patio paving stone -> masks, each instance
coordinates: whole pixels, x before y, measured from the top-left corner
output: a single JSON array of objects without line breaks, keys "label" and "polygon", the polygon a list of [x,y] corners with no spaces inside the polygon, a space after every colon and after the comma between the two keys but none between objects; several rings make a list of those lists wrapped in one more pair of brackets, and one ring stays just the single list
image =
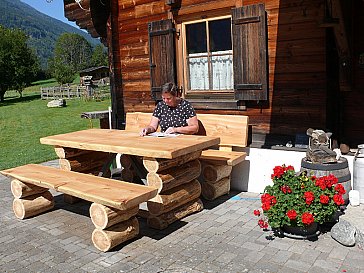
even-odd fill
[{"label": "patio paving stone", "polygon": [[[161,231],[148,228],[145,219],[140,218],[140,236],[106,253],[99,252],[92,244],[91,235],[94,228],[88,214],[89,203],[83,202],[72,205],[63,203],[62,195],[53,192],[56,196],[56,205],[54,210],[32,218],[23,220],[17,220],[12,211],[12,195],[10,191],[10,180],[0,175],[0,272],[136,272],[191,273],[214,272],[222,273],[265,272],[295,273],[304,272],[314,273],[335,272],[364,273],[364,250],[357,246],[351,247],[343,246],[331,238],[330,232],[323,233],[314,241],[274,237],[271,231],[262,231],[257,225],[257,220],[252,211],[260,206],[259,194],[243,192],[242,193],[232,192],[228,195],[211,202],[204,201],[205,210],[189,216]],[[364,206],[355,207],[355,212],[347,212],[345,218],[361,215]],[[56,162],[43,163],[56,166]]]}]

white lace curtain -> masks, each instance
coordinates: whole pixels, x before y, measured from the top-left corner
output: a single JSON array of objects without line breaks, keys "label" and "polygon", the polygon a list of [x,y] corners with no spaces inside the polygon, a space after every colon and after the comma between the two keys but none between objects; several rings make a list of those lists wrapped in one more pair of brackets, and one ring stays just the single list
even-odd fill
[{"label": "white lace curtain", "polygon": [[[233,90],[233,73],[231,49],[226,51],[222,51],[214,52],[211,58],[212,69],[211,73],[213,85],[212,90]],[[193,90],[210,90],[209,83],[208,58],[205,53],[196,53],[194,54],[189,54],[189,67],[190,89]],[[230,55],[214,56],[216,54],[228,54]]]}]

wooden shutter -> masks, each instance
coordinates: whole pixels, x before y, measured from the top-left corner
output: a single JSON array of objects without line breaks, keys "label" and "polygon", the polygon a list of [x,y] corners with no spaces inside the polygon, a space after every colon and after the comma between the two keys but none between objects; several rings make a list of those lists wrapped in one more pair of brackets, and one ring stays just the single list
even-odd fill
[{"label": "wooden shutter", "polygon": [[175,48],[174,36],[175,30],[173,24],[171,20],[165,20],[150,22],[148,26],[149,34],[149,45],[151,81],[151,92],[153,100],[161,100],[161,87],[164,83],[171,82],[177,83],[176,82]]},{"label": "wooden shutter", "polygon": [[267,93],[268,89],[267,78],[267,52],[266,29],[266,17],[264,4],[258,4],[237,8],[232,10],[233,61],[234,75],[234,83],[235,99],[240,100],[267,100]]}]

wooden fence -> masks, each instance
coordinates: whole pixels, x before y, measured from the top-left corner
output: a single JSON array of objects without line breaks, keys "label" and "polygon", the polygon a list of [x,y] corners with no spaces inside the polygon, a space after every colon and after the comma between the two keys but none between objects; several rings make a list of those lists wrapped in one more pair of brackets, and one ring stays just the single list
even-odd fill
[{"label": "wooden fence", "polygon": [[86,87],[84,86],[57,86],[53,87],[41,87],[41,99],[56,99],[65,98],[69,99],[74,98],[80,98],[87,95],[86,92]]}]

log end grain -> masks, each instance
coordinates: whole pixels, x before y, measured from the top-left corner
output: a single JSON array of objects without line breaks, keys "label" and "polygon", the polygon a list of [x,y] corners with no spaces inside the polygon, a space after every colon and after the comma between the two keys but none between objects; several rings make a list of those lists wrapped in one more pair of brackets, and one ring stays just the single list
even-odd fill
[{"label": "log end grain", "polygon": [[46,188],[41,187],[28,183],[24,183],[17,179],[13,179],[11,182],[11,191],[14,197],[17,198],[22,198],[40,193],[48,191],[48,189]]},{"label": "log end grain", "polygon": [[139,234],[139,223],[136,217],[135,217],[115,225],[105,230],[95,229],[92,234],[92,241],[95,247],[101,251],[106,252],[120,244],[124,242],[133,238]]},{"label": "log end grain", "polygon": [[102,205],[101,204],[93,203],[90,207],[89,211],[91,219],[94,225],[97,229],[104,229],[114,225],[123,221],[125,221],[138,214],[139,208],[137,205],[136,207],[126,210],[120,210]]},{"label": "log end grain", "polygon": [[42,213],[47,211],[53,209],[54,205],[54,200],[52,194],[48,191],[46,191],[46,192],[26,197],[27,198],[21,199],[15,198],[13,202],[13,209],[14,213],[17,218],[22,219],[28,218]]}]

